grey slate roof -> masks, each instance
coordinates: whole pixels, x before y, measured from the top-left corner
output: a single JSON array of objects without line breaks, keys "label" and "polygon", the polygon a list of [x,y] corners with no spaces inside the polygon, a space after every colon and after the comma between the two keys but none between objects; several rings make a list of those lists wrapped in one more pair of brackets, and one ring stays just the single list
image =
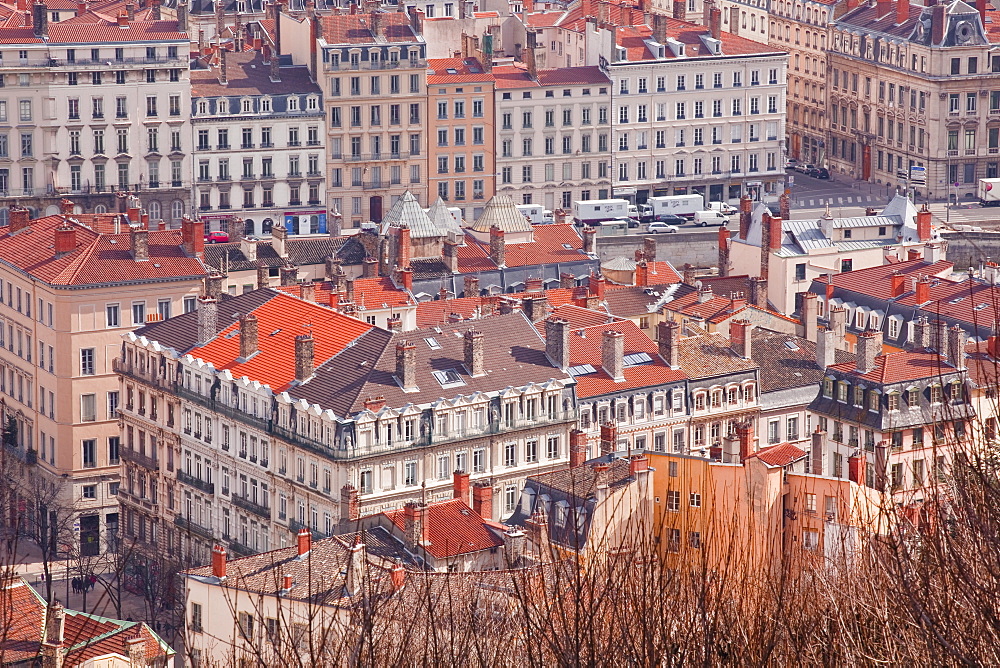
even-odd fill
[{"label": "grey slate roof", "polygon": [[409,228],[411,238],[422,238],[443,236],[411,192],[406,191],[392,206],[384,217],[382,223],[394,227]]},{"label": "grey slate roof", "polygon": [[516,208],[513,198],[509,195],[503,194],[497,194],[489,201],[481,214],[469,228],[479,232],[488,232],[494,225],[505,232],[526,232],[532,230],[532,225],[521,211]]}]

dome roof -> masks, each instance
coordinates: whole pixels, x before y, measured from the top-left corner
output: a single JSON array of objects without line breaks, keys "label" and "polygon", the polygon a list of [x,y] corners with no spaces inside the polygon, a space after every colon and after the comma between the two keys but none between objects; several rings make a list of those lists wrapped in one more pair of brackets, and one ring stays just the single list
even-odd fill
[{"label": "dome roof", "polygon": [[489,232],[494,225],[506,233],[517,232],[531,232],[533,227],[523,213],[516,208],[513,198],[509,195],[501,194],[493,197],[487,204],[482,213],[469,228],[475,231],[480,232]]},{"label": "dome roof", "polygon": [[418,201],[410,191],[406,191],[392,206],[383,218],[382,223],[394,227],[409,228],[411,238],[442,236],[426,213],[420,206]]}]

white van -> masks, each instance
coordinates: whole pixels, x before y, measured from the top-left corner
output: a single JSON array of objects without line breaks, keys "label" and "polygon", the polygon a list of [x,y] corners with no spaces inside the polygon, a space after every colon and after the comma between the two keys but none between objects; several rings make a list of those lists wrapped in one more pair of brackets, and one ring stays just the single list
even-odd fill
[{"label": "white van", "polygon": [[709,210],[718,211],[724,215],[729,216],[738,213],[738,209],[727,202],[719,201],[713,201],[708,203],[706,208]]},{"label": "white van", "polygon": [[730,222],[729,217],[718,211],[707,210],[705,211],[695,211],[693,220],[695,225],[704,227],[710,225],[726,225]]}]

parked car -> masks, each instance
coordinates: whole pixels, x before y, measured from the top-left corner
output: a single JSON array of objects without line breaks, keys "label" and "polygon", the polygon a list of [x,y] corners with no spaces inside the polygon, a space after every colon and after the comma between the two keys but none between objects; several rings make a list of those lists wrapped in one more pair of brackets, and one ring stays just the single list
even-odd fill
[{"label": "parked car", "polygon": [[[676,214],[661,214],[660,220],[655,222],[660,222],[673,225],[682,225],[689,221],[688,219],[680,215]],[[652,221],[650,224],[654,224]]]},{"label": "parked car", "polygon": [[229,240],[229,236],[227,232],[221,231],[213,231],[205,234],[205,242],[210,243],[227,243]]},{"label": "parked car", "polygon": [[694,218],[694,224],[698,226],[704,227],[708,225],[727,225],[730,221],[729,217],[718,211],[710,210],[696,212]]},{"label": "parked car", "polygon": [[805,174],[809,174],[810,170],[816,169],[814,164],[808,163],[798,163],[794,168],[794,170],[800,173]]},{"label": "parked car", "polygon": [[830,178],[830,174],[827,168],[818,168],[814,177],[822,180],[826,180]]},{"label": "parked car", "polygon": [[675,233],[679,230],[678,226],[669,224],[660,221],[656,221],[649,224],[647,231],[649,233],[655,234],[662,233]]},{"label": "parked car", "polygon": [[794,159],[788,159],[785,165],[785,169],[795,169],[796,165],[798,164],[798,160]]}]

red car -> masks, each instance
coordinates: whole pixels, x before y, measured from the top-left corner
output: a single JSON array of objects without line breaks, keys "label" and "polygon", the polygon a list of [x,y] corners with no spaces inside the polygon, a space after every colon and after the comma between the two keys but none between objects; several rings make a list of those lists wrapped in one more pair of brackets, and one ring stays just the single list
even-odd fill
[{"label": "red car", "polygon": [[205,242],[210,243],[225,243],[229,241],[229,237],[227,232],[221,231],[214,231],[206,234],[205,237]]}]

